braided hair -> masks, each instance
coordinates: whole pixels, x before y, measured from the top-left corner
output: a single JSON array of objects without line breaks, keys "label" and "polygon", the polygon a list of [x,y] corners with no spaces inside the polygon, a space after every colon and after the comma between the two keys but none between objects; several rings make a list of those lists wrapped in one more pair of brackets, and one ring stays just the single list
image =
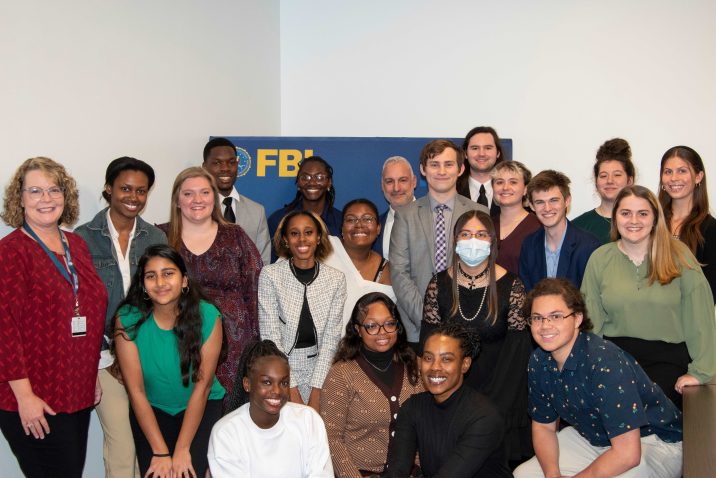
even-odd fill
[{"label": "braided hair", "polygon": [[248,344],[244,349],[239,362],[236,378],[233,388],[231,391],[225,413],[226,414],[236,409],[249,401],[249,393],[243,388],[243,378],[248,376],[257,360],[261,358],[274,356],[283,359],[288,365],[288,358],[276,345],[272,340],[260,340],[256,339]]},{"label": "braided hair", "polygon": [[[333,169],[326,160],[319,156],[309,156],[300,162],[295,182],[298,183],[298,179],[305,165],[313,162],[321,164],[325,169],[329,179],[331,180],[331,185],[326,193],[326,202],[328,207],[332,207],[335,201],[336,193],[332,180],[333,178]],[[289,203],[284,205],[285,208],[294,209],[302,203],[303,197],[302,193],[298,190],[293,200]]]},{"label": "braided hair", "polygon": [[463,357],[469,357],[474,360],[478,356],[481,349],[481,345],[479,337],[476,331],[467,328],[458,322],[453,321],[449,321],[443,323],[428,333],[423,344],[432,336],[447,336],[455,339],[459,342],[461,352]]}]

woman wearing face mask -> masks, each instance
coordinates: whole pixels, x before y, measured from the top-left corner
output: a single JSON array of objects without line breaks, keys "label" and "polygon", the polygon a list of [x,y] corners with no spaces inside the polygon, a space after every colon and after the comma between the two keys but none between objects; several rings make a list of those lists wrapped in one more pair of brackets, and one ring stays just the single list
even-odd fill
[{"label": "woman wearing face mask", "polygon": [[525,297],[524,286],[518,277],[495,263],[497,254],[495,228],[489,216],[481,211],[468,211],[459,218],[455,225],[454,234],[455,248],[451,267],[433,277],[427,288],[424,305],[424,314],[421,326],[421,345],[433,329],[445,322],[457,322],[476,331],[482,344],[482,351],[465,377],[465,383],[488,396],[502,413],[507,427],[505,441],[508,460],[517,462],[532,454],[530,424],[527,412],[527,363],[532,349],[529,331],[521,310]]}]

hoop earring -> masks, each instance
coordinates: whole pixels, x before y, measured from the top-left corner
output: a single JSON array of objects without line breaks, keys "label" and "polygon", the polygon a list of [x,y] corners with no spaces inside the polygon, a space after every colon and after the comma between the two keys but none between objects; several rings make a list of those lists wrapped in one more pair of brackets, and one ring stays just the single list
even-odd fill
[{"label": "hoop earring", "polygon": [[187,286],[182,288],[182,294],[186,295],[189,291],[189,284],[187,284]]},{"label": "hoop earring", "polygon": [[149,299],[150,301],[150,297],[149,297],[145,288],[143,288],[143,299],[148,301]]}]

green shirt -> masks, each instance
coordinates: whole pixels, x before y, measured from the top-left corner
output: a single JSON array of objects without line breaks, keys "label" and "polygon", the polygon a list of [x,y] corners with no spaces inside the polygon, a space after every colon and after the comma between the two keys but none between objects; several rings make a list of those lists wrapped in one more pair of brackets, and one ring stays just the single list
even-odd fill
[{"label": "green shirt", "polygon": [[573,220],[572,224],[594,235],[603,245],[610,242],[611,219],[603,217],[596,212],[596,208],[584,213]]},{"label": "green shirt", "polygon": [[716,321],[711,291],[701,269],[691,255],[689,261],[693,268],[682,268],[681,275],[663,286],[657,281],[648,286],[648,258],[637,268],[614,242],[602,246],[593,253],[588,261],[581,288],[586,300],[587,309],[594,326],[594,333],[614,337],[630,337],[648,340],[657,340],[673,343],[685,343],[692,361],[688,367],[688,372],[702,383],[708,381],[716,372]]},{"label": "green shirt", "polygon": [[[175,415],[185,410],[194,387],[190,377],[189,384],[185,387],[182,383],[179,353],[175,334],[173,330],[164,330],[158,327],[152,313],[146,320],[136,331],[129,331],[130,337],[134,337],[134,342],[138,350],[142,369],[146,396],[151,405],[171,415]],[[221,316],[217,308],[208,302],[202,301],[200,305],[200,311],[202,318],[202,345],[208,339],[217,320],[221,320]],[[126,329],[136,323],[141,318],[141,311],[125,304],[118,312],[122,325]],[[215,376],[208,396],[210,400],[223,398],[225,392]]]}]

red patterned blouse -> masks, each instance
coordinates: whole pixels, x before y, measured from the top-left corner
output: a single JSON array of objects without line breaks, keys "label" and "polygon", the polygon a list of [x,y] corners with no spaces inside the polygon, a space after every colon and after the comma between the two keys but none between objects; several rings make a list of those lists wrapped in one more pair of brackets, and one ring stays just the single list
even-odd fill
[{"label": "red patterned blouse", "polygon": [[85,242],[77,235],[65,232],[74,264],[78,274],[80,314],[87,319],[87,335],[73,338],[71,331],[71,320],[74,313],[74,295],[71,286],[61,274],[39,244],[19,229],[14,231],[0,241],[0,410],[17,411],[17,401],[7,381],[28,378],[34,393],[57,412],[73,413],[93,405],[95,385],[107,303],[107,292],[95,270]]}]

